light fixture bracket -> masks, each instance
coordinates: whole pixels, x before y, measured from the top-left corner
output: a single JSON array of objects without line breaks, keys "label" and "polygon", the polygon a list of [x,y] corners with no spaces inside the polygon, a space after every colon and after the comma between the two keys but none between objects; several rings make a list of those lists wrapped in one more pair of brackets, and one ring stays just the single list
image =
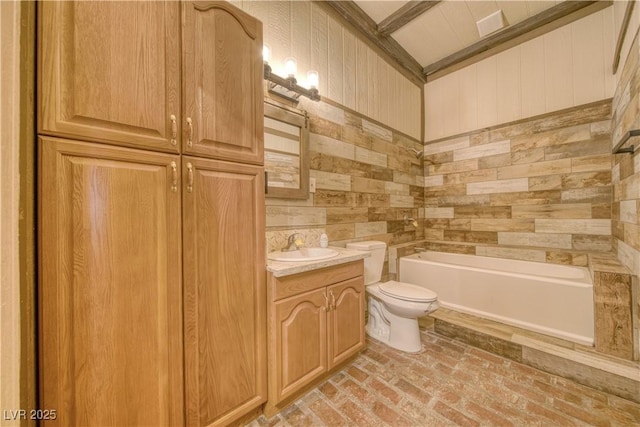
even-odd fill
[{"label": "light fixture bracket", "polygon": [[321,99],[318,90],[314,88],[310,89],[305,88],[297,84],[297,81],[293,75],[286,78],[281,77],[273,73],[270,66],[266,63],[264,63],[264,72],[263,70],[264,79],[268,81],[268,92],[275,95],[286,99],[296,104],[299,102],[299,97],[304,96],[314,101],[320,101]]}]

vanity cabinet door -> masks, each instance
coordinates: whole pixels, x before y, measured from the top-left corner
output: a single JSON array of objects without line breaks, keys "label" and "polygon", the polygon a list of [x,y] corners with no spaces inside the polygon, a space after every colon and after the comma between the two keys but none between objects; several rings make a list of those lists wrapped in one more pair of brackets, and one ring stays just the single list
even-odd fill
[{"label": "vanity cabinet door", "polygon": [[224,1],[185,1],[183,5],[183,93],[184,97],[183,140],[183,153],[245,163],[263,164],[264,121],[263,116],[263,90],[262,23],[241,10]]},{"label": "vanity cabinet door", "polygon": [[133,426],[138,425],[183,426],[183,381],[180,204],[180,190],[176,185],[180,168],[178,156],[42,136],[39,140],[39,298],[40,408],[57,409],[57,419],[43,422],[46,426]]},{"label": "vanity cabinet door", "polygon": [[38,133],[118,145],[177,153],[180,121],[180,11],[178,2],[43,1],[39,3],[38,62]]},{"label": "vanity cabinet door", "polygon": [[313,380],[327,371],[327,318],[326,313],[328,302],[325,287],[275,302],[273,325],[274,327],[272,332],[275,336],[275,372],[270,373],[271,378],[270,385],[275,388],[270,395],[276,396],[276,401],[280,401],[288,397]]},{"label": "vanity cabinet door", "polygon": [[264,177],[262,167],[183,156],[182,168],[184,272],[185,376],[187,415],[187,424],[191,426],[228,425],[266,401],[266,300],[264,240]]},{"label": "vanity cabinet door", "polygon": [[357,353],[365,347],[364,309],[365,299],[364,282],[363,275],[355,278],[329,286],[327,290],[331,306],[328,315],[328,329],[329,333],[328,340],[329,370]]}]

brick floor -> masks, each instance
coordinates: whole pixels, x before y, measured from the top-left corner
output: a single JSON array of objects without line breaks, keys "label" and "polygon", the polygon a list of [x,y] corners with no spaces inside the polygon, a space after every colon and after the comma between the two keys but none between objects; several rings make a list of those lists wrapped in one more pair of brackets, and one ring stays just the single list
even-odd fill
[{"label": "brick floor", "polygon": [[483,351],[428,331],[422,331],[424,351],[413,355],[400,352],[369,339],[367,348],[353,363],[307,394],[279,414],[269,419],[262,416],[251,423],[250,427],[273,426],[490,426],[586,426],[640,426],[640,405]]}]

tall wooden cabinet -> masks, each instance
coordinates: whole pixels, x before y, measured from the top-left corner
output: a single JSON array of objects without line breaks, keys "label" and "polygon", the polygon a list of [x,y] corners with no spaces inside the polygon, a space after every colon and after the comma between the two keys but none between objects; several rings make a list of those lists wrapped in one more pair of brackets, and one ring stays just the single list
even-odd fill
[{"label": "tall wooden cabinet", "polygon": [[41,136],[39,143],[40,173],[39,204],[40,254],[39,258],[40,280],[41,408],[56,409],[58,425],[135,425],[154,420],[154,425],[182,425],[183,409],[180,238],[180,194],[171,190],[173,172],[179,161],[178,156]]},{"label": "tall wooden cabinet", "polygon": [[262,24],[247,14],[223,2],[185,2],[183,6],[183,18],[185,25],[183,32],[183,102],[185,114],[185,137],[183,141],[183,153],[258,164],[263,164],[263,149],[254,142],[263,138],[263,106],[255,102],[263,97],[263,69],[261,57],[256,67],[256,45],[262,50]]},{"label": "tall wooden cabinet", "polygon": [[108,2],[56,1],[39,4],[38,71],[38,132],[56,136],[178,153],[177,137],[180,126],[180,12],[178,4],[173,2],[123,2],[113,5]]},{"label": "tall wooden cabinet", "polygon": [[183,177],[187,185],[183,197],[183,217],[184,265],[186,385],[187,419],[189,425],[227,424],[239,414],[258,406],[265,401],[266,381],[266,292],[264,284],[264,176],[263,167],[183,156]]},{"label": "tall wooden cabinet", "polygon": [[266,313],[264,237],[264,181],[262,161],[262,23],[225,2],[43,2],[39,4],[38,86],[39,286],[40,400],[42,408],[57,410],[58,418],[47,425],[226,425],[257,409],[266,399]]}]

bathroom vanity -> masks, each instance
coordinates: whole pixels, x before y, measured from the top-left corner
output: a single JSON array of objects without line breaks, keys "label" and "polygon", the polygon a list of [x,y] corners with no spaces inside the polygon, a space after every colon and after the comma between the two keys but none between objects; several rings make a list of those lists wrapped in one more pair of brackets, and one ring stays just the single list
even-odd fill
[{"label": "bathroom vanity", "polygon": [[299,397],[303,392],[316,385],[329,375],[342,367],[365,348],[364,313],[365,296],[364,285],[364,263],[362,259],[367,255],[361,252],[342,250],[335,259],[309,263],[283,263],[271,262],[268,266],[268,355],[268,401],[264,409],[265,415],[270,416],[278,412]]}]

